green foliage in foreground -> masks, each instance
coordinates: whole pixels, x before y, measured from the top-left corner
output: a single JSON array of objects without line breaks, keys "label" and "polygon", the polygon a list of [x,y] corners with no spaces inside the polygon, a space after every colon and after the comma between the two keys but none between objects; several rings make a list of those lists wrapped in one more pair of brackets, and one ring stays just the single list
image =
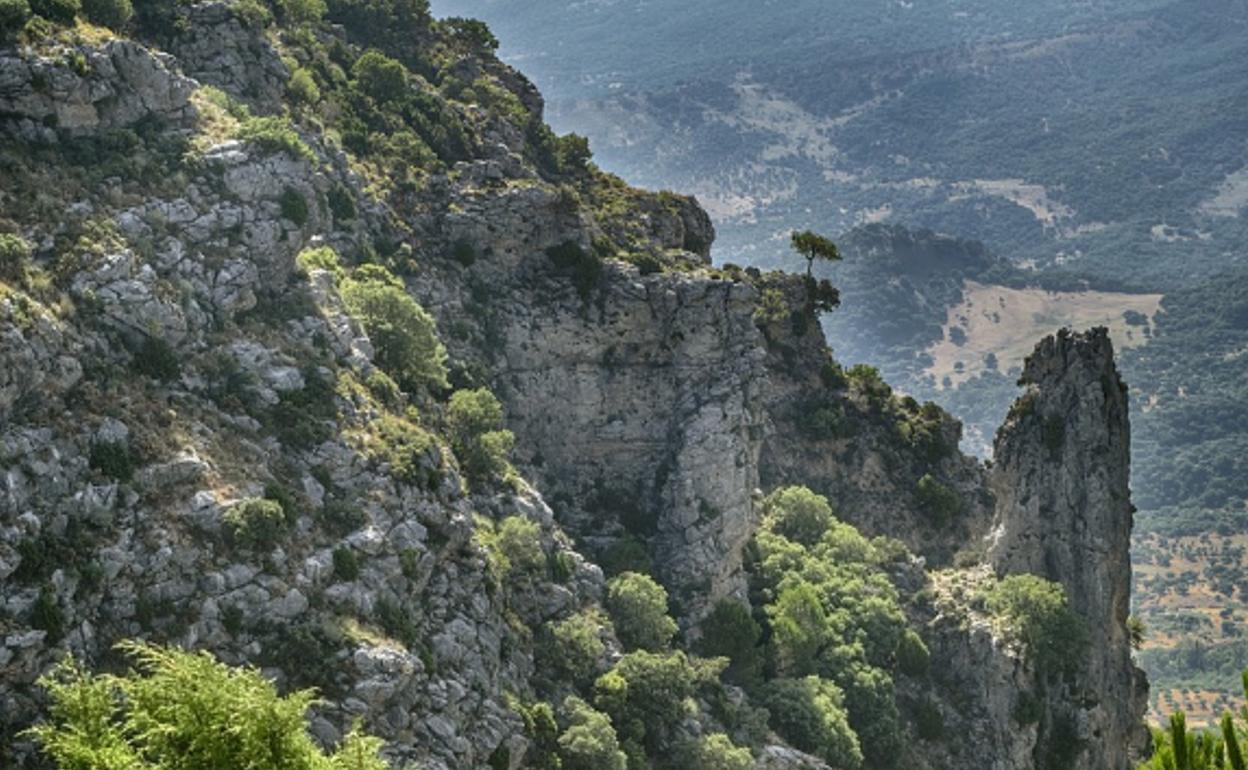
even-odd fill
[{"label": "green foliage in foreground", "polygon": [[[1153,729],[1153,754],[1149,760],[1138,766],[1139,770],[1245,770],[1244,747],[1245,727],[1236,726],[1234,718],[1230,712],[1223,713],[1218,729],[1202,732],[1188,731],[1185,713],[1180,710],[1171,715],[1167,727]],[[1243,671],[1241,677],[1244,692],[1248,696],[1248,671]],[[1248,711],[1244,711],[1241,718],[1248,721]]]},{"label": "green foliage in foreground", "polygon": [[28,731],[61,770],[216,770],[251,768],[282,768],[286,770],[390,770],[377,753],[383,742],[354,730],[331,756],[319,749],[307,732],[306,713],[316,696],[308,689],[281,698],[273,684],[252,668],[229,668],[206,652],[194,653],[136,643],[124,643],[119,647],[135,661],[136,669],[123,676],[93,675],[71,660],[64,661],[39,681],[51,698],[50,720]]}]

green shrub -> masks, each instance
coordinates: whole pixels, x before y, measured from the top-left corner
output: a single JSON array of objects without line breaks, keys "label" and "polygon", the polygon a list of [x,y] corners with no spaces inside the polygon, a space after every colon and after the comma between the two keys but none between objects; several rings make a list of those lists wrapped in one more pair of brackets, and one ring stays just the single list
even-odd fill
[{"label": "green shrub", "polygon": [[763,691],[761,702],[769,712],[769,725],[782,737],[796,748],[821,757],[834,767],[855,770],[863,765],[863,756],[858,737],[849,725],[843,691],[833,683],[813,676],[800,679],[778,679],[769,683]]},{"label": "green shrub", "polygon": [[441,22],[451,31],[452,35],[467,42],[472,46],[489,50],[497,50],[499,42],[486,23],[476,19],[457,17],[450,17]]},{"label": "green shrub", "polygon": [[327,10],[325,0],[275,0],[275,4],[284,22],[294,24],[314,23],[321,20]]},{"label": "green shrub", "polygon": [[316,517],[319,525],[331,536],[340,538],[348,535],[358,530],[368,523],[369,519],[367,513],[359,506],[345,501],[337,500],[331,500],[324,504]]},{"label": "green shrub", "polygon": [[370,423],[371,434],[365,446],[365,452],[372,458],[388,465],[390,475],[397,480],[432,487],[438,477],[438,463],[440,459],[436,452],[437,443],[434,437],[410,419],[384,413]]},{"label": "green shrub", "polygon": [[401,62],[387,56],[378,50],[370,49],[358,58],[352,68],[352,75],[356,83],[356,87],[379,103],[387,103],[403,98],[407,93],[408,72]]},{"label": "green shrub", "polygon": [[613,577],[625,572],[633,572],[650,575],[653,571],[653,565],[645,544],[634,535],[628,534],[612,543],[599,558],[599,563],[607,577]]},{"label": "green shrub", "polygon": [[312,74],[306,69],[300,67],[294,69],[287,84],[287,93],[295,103],[307,105],[314,105],[321,100],[321,92]]},{"label": "green shrub", "polygon": [[1070,609],[1063,587],[1059,584],[1034,575],[1010,575],[985,592],[984,598],[987,608],[1003,622],[1007,634],[1024,645],[1027,653],[1040,671],[1060,671],[1078,662],[1087,640],[1087,630],[1081,618]]},{"label": "green shrub", "polygon": [[[30,246],[21,236],[5,233],[0,233],[0,280],[16,283],[24,282],[32,251]],[[0,0],[0,33],[4,27],[4,1]]]},{"label": "green shrub", "polygon": [[340,770],[388,770],[388,764],[377,755],[383,742],[352,730],[332,757],[324,755],[307,731],[306,713],[317,696],[309,689],[281,697],[273,684],[254,668],[227,668],[207,652],[194,653],[127,642],[119,647],[137,663],[128,673],[118,676],[95,676],[67,658],[38,681],[51,700],[47,721],[29,730],[49,760],[66,770],[117,770],[142,767],[163,768],[336,768]]},{"label": "green shrub", "polygon": [[680,753],[683,757],[680,767],[686,770],[754,770],[754,759],[749,749],[735,746],[729,737],[721,733],[716,733],[701,737],[687,744]]},{"label": "green shrub", "polygon": [[458,239],[452,246],[452,255],[456,261],[465,266],[470,266],[477,260],[477,254],[476,250],[471,242],[465,239]]},{"label": "green shrub", "polygon": [[583,300],[587,301],[597,287],[603,271],[603,264],[600,258],[584,249],[574,241],[566,241],[558,245],[548,248],[545,252],[555,266],[565,273],[571,276],[573,284]]},{"label": "green shrub", "polygon": [[[23,28],[30,17],[31,11],[27,0],[0,0],[0,37],[6,36],[16,32]],[[6,236],[0,234],[0,270],[4,270],[3,240]]]},{"label": "green shrub", "polygon": [[552,671],[560,679],[579,686],[592,680],[599,672],[599,662],[606,656],[606,647],[602,639],[603,627],[609,622],[598,611],[586,610],[559,621],[547,624],[548,643],[539,648],[539,655],[545,659],[544,670]]},{"label": "green shrub", "polygon": [[833,520],[833,511],[827,500],[805,487],[794,486],[778,489],[766,498],[764,505],[764,522],[776,532],[791,540],[809,547],[819,541]]},{"label": "green shrub", "polygon": [[343,546],[335,549],[332,554],[333,574],[337,580],[349,582],[358,578],[360,571],[359,559],[353,549]]},{"label": "green shrub", "polygon": [[644,742],[651,751],[657,751],[663,744],[663,739],[671,729],[682,723],[687,712],[686,702],[692,694],[699,677],[684,652],[654,653],[638,649],[627,654],[612,669],[595,681],[595,706],[608,714],[620,730],[625,741]]},{"label": "green shrub", "polygon": [[434,319],[402,287],[384,268],[379,276],[375,271],[365,273],[363,278],[354,278],[344,281],[341,291],[343,300],[351,313],[361,321],[375,348],[377,363],[405,389],[411,391],[428,388],[439,389],[447,387],[446,350],[438,339]]},{"label": "green shrub", "polygon": [[960,514],[962,510],[962,502],[957,492],[945,486],[939,482],[930,474],[925,474],[919,481],[916,487],[916,499],[937,526],[944,526]]},{"label": "green shrub", "polygon": [[259,551],[268,551],[273,549],[277,544],[286,527],[286,516],[279,502],[271,500],[254,498],[239,502],[226,511],[223,518],[234,543],[244,548]]},{"label": "green shrub", "polygon": [[327,192],[327,202],[331,213],[336,223],[340,223],[353,221],[357,215],[357,209],[354,198],[349,188],[341,184],[336,184]]},{"label": "green shrub", "polygon": [[82,10],[87,19],[95,24],[115,30],[119,30],[126,26],[132,18],[134,11],[131,0],[82,0]]},{"label": "green shrub", "polygon": [[379,625],[389,636],[402,642],[410,647],[416,647],[420,642],[420,634],[418,622],[407,609],[400,603],[386,597],[382,597],[377,600],[374,606],[374,611]]},{"label": "green shrub", "polygon": [[174,349],[168,342],[161,338],[153,336],[145,336],[137,351],[133,352],[132,366],[138,373],[165,382],[170,382],[178,378],[181,372],[181,364]]},{"label": "green shrub", "polygon": [[128,482],[132,477],[138,463],[127,442],[121,441],[96,441],[91,444],[89,459],[89,466],[94,469],[115,480],[122,482]]},{"label": "green shrub", "polygon": [[80,0],[29,0],[30,9],[35,14],[56,23],[66,25],[72,25],[81,9]]},{"label": "green shrub", "polygon": [[562,770],[627,770],[627,757],[620,749],[616,732],[608,717],[574,696],[569,696],[563,704],[564,718],[567,726],[558,739],[559,755],[562,761]]},{"label": "green shrub", "polygon": [[585,169],[592,157],[588,139],[583,136],[572,133],[555,138],[555,155],[558,168],[563,173],[574,173]]},{"label": "green shrub", "polygon": [[310,216],[310,212],[307,200],[301,191],[293,187],[288,186],[283,191],[279,199],[279,203],[282,217],[292,222],[298,227],[306,226]]},{"label": "green shrub", "polygon": [[917,732],[920,738],[926,741],[940,741],[944,736],[944,719],[942,713],[937,705],[929,699],[925,699],[918,705],[915,716]]},{"label": "green shrub", "polygon": [[508,567],[507,572],[537,573],[546,565],[545,555],[541,542],[541,530],[538,523],[522,516],[512,516],[502,520],[497,529],[496,544]]},{"label": "green shrub", "polygon": [[39,594],[30,611],[30,623],[32,627],[46,633],[46,643],[55,644],[63,638],[65,630],[65,618],[54,590],[50,587],[45,587]]},{"label": "green shrub", "polygon": [[706,657],[724,657],[729,659],[730,665],[725,671],[725,678],[737,684],[750,685],[756,682],[761,672],[762,658],[759,645],[763,630],[752,616],[748,607],[739,601],[726,598],[720,600],[701,624],[702,637],[699,641],[699,652]]},{"label": "green shrub", "polygon": [[668,597],[665,589],[648,576],[637,573],[626,572],[609,581],[606,602],[619,639],[626,649],[639,649],[654,651],[665,649],[677,630],[677,625],[668,615]]},{"label": "green shrub", "polygon": [[508,458],[514,446],[514,434],[501,428],[503,417],[502,405],[486,387],[472,390],[459,390],[452,395],[447,408],[448,433],[453,449],[470,477],[476,479],[486,479],[495,477],[505,472],[508,467]]},{"label": "green shrub", "polygon": [[347,276],[337,252],[332,247],[318,247],[302,251],[296,258],[296,264],[303,272],[308,273],[319,270],[328,271],[338,282]]},{"label": "green shrub", "polygon": [[253,29],[262,30],[271,25],[273,21],[273,16],[268,6],[261,0],[233,0],[232,7],[245,26]]},{"label": "green shrub", "polygon": [[252,117],[242,121],[235,135],[241,141],[252,143],[266,152],[283,152],[294,158],[315,163],[315,155],[311,148],[302,140],[287,118],[279,116]]},{"label": "green shrub", "polygon": [[902,636],[897,648],[896,656],[898,668],[901,672],[909,676],[916,677],[925,675],[928,671],[930,664],[930,652],[921,637],[911,629],[906,629]]}]

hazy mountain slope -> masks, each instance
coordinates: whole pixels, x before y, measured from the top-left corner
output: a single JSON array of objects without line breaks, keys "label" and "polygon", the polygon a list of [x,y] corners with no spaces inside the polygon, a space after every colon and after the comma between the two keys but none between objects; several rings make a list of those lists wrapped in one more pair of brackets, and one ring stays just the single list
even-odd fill
[{"label": "hazy mountain slope", "polygon": [[995,3],[792,3],[758,8],[734,3],[654,4],[441,0],[435,11],[478,14],[505,32],[504,54],[523,64],[549,92],[554,124],[590,135],[601,163],[650,185],[688,189],[699,196],[720,224],[720,258],[772,264],[784,248],[767,237],[799,224],[834,232],[865,221],[888,219],[983,240],[1007,258],[1048,263],[1073,260],[1086,273],[1140,287],[1181,282],[1221,270],[1236,259],[1245,224],[1237,214],[1244,195],[1245,131],[1248,127],[1248,7],[1242,2],[1044,2],[1006,9]]}]

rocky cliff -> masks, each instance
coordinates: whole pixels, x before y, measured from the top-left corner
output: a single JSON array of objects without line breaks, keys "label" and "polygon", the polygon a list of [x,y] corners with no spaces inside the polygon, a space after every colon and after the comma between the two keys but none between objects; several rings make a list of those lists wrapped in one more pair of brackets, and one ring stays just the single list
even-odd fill
[{"label": "rocky cliff", "polygon": [[[899,737],[891,762],[903,767],[1045,768],[1056,719],[1075,719],[1082,768],[1125,768],[1143,706],[1126,636],[1128,498],[1124,399],[1103,337],[1063,337],[1042,343],[1028,368],[1028,391],[1001,435],[994,471],[957,451],[961,427],[939,409],[897,395],[869,368],[841,369],[825,346],[808,286],[798,277],[710,265],[711,222],[692,198],[638,191],[594,168],[575,138],[555,138],[541,121],[541,95],[491,54],[488,36],[463,20],[432,21],[419,3],[337,1],[324,21],[296,19],[285,3],[257,16],[255,4],[144,4],[123,36],[86,24],[28,26],[0,56],[0,764],[40,767],[35,747],[19,731],[46,712],[36,678],[67,652],[99,667],[117,666],[113,643],[134,637],[210,650],[228,663],[258,665],[284,688],[317,686],[325,697],[311,720],[317,740],[333,744],[355,718],[386,740],[386,757],[425,768],[548,767],[553,754],[535,706],[580,694],[608,711],[613,701],[589,680],[631,659],[606,616],[605,575],[646,564],[670,595],[681,647],[697,650],[707,616],[728,597],[768,625],[755,562],[766,493],[788,484],[810,487],[869,538],[878,593],[929,648],[933,665],[903,672],[891,646],[868,668]],[[763,768],[827,767],[755,706],[755,685],[724,681],[713,663],[692,670],[676,719],[628,743],[634,724],[612,714],[631,761],[664,766],[701,737],[725,732]],[[1056,580],[1095,633],[1090,653],[1069,681],[1047,682],[977,597],[1000,576],[1026,572]],[[549,651],[561,632],[584,627],[585,671],[572,676]],[[1019,703],[1043,702],[1044,718],[1019,719]],[[850,718],[864,737],[873,725],[849,702]],[[506,429],[490,411],[487,385],[500,401]],[[470,415],[452,392],[487,405]]]},{"label": "rocky cliff", "polygon": [[1129,768],[1131,763],[1121,754],[1107,756],[1102,747],[1128,745],[1142,748],[1148,740],[1138,722],[1147,700],[1147,682],[1131,661],[1127,633],[1131,577],[1129,546],[1133,508],[1129,491],[1129,429],[1126,388],[1115,367],[1108,332],[1103,327],[1081,335],[1063,331],[1042,341],[1026,363],[1021,380],[1025,390],[997,435],[992,483],[998,501],[987,559],[998,574],[1030,573],[1043,576],[1065,585],[1075,611],[1091,620],[1091,651],[1074,680],[1049,683],[1049,725],[1071,723],[1067,735],[1047,740],[1078,740],[1083,749],[1069,765],[1074,768]]}]

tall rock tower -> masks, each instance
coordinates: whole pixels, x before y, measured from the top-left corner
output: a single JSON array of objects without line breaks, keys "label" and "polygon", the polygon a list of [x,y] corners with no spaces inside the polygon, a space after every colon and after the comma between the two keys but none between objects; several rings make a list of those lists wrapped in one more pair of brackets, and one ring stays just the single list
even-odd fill
[{"label": "tall rock tower", "polygon": [[1026,388],[996,437],[993,486],[997,499],[994,527],[989,539],[989,561],[999,575],[1032,573],[1063,584],[1073,610],[1086,620],[1090,643],[1075,675],[1044,681],[1046,712],[1036,750],[1037,768],[1060,765],[1063,770],[1128,770],[1132,753],[1142,749],[1148,737],[1141,724],[1147,697],[1147,681],[1133,663],[1127,629],[1131,574],[1129,547],[1133,508],[1129,496],[1129,425],[1126,388],[1117,371],[1107,330],[1101,327],[1082,334],[1064,330],[1043,340],[1026,362],[1021,382]]}]

